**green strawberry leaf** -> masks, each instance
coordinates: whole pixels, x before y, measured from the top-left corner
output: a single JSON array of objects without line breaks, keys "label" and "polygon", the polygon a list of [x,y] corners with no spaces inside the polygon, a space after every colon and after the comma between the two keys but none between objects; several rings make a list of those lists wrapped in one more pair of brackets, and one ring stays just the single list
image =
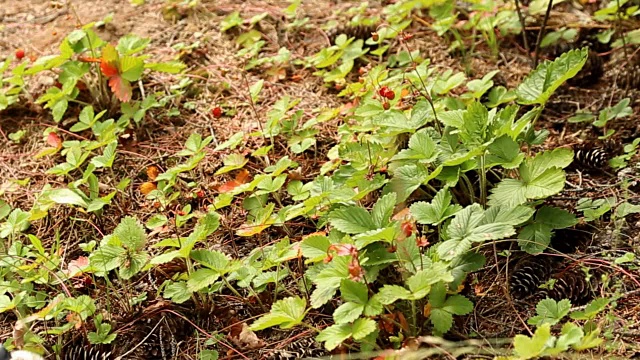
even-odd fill
[{"label": "green strawberry leaf", "polygon": [[528,324],[539,326],[546,324],[555,325],[567,315],[568,315],[571,305],[570,301],[566,299],[556,302],[555,300],[547,298],[539,302],[536,307],[536,311],[537,315],[528,320]]},{"label": "green strawberry leaf", "polygon": [[304,298],[296,297],[290,297],[278,301],[273,304],[270,312],[255,321],[250,327],[254,331],[260,330],[275,326],[280,326],[280,328],[285,329],[291,328],[302,323],[303,319],[306,314],[306,301]]},{"label": "green strawberry leaf", "polygon": [[349,234],[354,234],[366,232],[370,230],[374,230],[378,228],[375,223],[371,215],[363,208],[355,206],[347,206],[333,211],[329,214],[329,222],[333,227],[342,232]]},{"label": "green strawberry leaf", "polygon": [[544,324],[537,328],[532,338],[524,335],[516,335],[513,342],[515,354],[521,359],[531,359],[540,356],[543,352],[547,344],[552,338],[550,331],[550,324]]},{"label": "green strawberry leaf", "polygon": [[535,104],[544,105],[556,89],[561,86],[564,82],[573,77],[581,70],[587,60],[588,48],[585,48],[573,50],[565,53],[553,61],[546,61],[542,63],[520,84],[516,90],[519,104],[530,105]]},{"label": "green strawberry leaf", "polygon": [[451,205],[452,196],[448,188],[443,188],[436,194],[430,203],[424,202],[417,202],[411,205],[410,210],[412,215],[418,223],[423,224],[436,225],[457,213],[462,207],[456,204]]}]

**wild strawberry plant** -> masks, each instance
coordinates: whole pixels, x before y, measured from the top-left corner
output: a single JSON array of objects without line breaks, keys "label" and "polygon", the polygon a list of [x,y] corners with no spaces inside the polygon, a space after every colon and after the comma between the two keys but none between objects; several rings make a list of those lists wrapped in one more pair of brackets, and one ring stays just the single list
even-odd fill
[{"label": "wild strawberry plant", "polygon": [[[353,112],[349,122],[340,128],[341,142],[329,154],[337,159],[324,175],[310,183],[323,184],[323,191],[334,189],[331,202],[310,206],[314,190],[306,184],[310,195],[294,214],[313,213],[327,228],[328,232],[307,236],[299,246],[310,267],[306,276],[315,285],[308,305],[303,299],[291,300],[290,310],[302,315],[306,306],[318,309],[334,299],[339,291],[344,303],[333,312],[335,324],[321,331],[318,337],[330,350],[350,339],[365,349],[375,348],[378,331],[374,319],[386,313],[388,305],[402,309],[410,321],[409,333],[420,333],[424,326],[421,319],[427,316],[435,333],[443,334],[451,328],[453,315],[466,315],[474,307],[457,289],[465,274],[481,267],[485,259],[475,251],[487,242],[519,236],[523,250],[535,253],[545,250],[553,230],[575,225],[575,217],[561,209],[539,206],[539,200],[560,192],[564,186],[564,168],[570,164],[573,156],[571,150],[559,149],[531,155],[521,151],[522,146],[536,142],[535,122],[554,90],[581,69],[586,57],[586,50],[575,50],[554,61],[541,64],[516,90],[517,103],[536,106],[519,117],[519,106],[514,104],[490,109],[478,101],[490,86],[464,97],[457,103],[434,92],[435,74],[423,63],[407,73],[393,73],[381,67],[372,68],[363,82],[356,86],[361,105]],[[391,91],[400,93],[423,81],[426,99],[418,102],[409,110],[383,108],[380,101],[402,102],[386,95]],[[408,217],[419,224],[417,231],[401,217],[393,217],[396,207],[415,193],[433,194],[432,201],[416,201],[409,207]],[[280,324],[272,319],[289,318],[274,305],[273,311],[252,325],[255,330]],[[368,193],[381,188],[384,195],[368,210],[361,205]],[[484,174],[499,169],[504,178],[492,186]],[[389,282],[382,274],[386,271],[400,272],[402,283]],[[470,172],[479,180],[479,196],[474,195]],[[406,149],[399,149],[398,136],[409,134]],[[460,184],[464,184],[468,192],[452,192]],[[382,168],[389,173],[390,179],[383,175]],[[461,207],[462,200],[473,204]]]}]

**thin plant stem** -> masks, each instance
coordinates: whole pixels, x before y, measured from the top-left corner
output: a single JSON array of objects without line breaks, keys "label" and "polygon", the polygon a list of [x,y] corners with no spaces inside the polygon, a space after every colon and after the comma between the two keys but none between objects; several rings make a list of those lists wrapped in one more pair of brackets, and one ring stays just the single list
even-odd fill
[{"label": "thin plant stem", "polygon": [[275,281],[274,294],[274,299],[277,299],[278,293],[278,283],[280,268],[280,266],[277,266],[276,269]]},{"label": "thin plant stem", "polygon": [[480,179],[480,195],[481,205],[486,208],[487,198],[487,181],[485,169],[485,164],[486,160],[485,158],[486,154],[483,154],[480,158],[480,173],[479,171]]},{"label": "thin plant stem", "polygon": [[535,48],[535,55],[534,59],[533,68],[536,68],[538,64],[539,58],[539,51],[540,45],[542,38],[542,36],[545,30],[550,14],[551,9],[553,5],[553,0],[549,0],[544,19],[537,36]]},{"label": "thin plant stem", "polygon": [[231,286],[227,279],[224,275],[221,275],[221,277],[227,288],[239,298],[241,299],[245,299],[244,298],[235,288]]},{"label": "thin plant stem", "polygon": [[[631,60],[628,53],[627,49],[627,45],[626,38],[625,34],[622,34],[621,39],[623,43],[623,50],[627,64],[629,67],[631,64]],[[619,30],[620,24],[622,20],[620,13],[620,0],[616,0],[617,7],[616,12],[616,22],[615,26],[617,31]],[[629,88],[629,84],[627,83],[624,90],[624,95],[626,98]]]},{"label": "thin plant stem", "polygon": [[416,309],[415,300],[411,300],[413,301],[410,301],[411,305],[412,319],[412,334],[414,337],[417,332],[417,313]]},{"label": "thin plant stem", "polygon": [[258,303],[261,308],[265,313],[269,311],[268,309],[261,300],[259,296],[251,286],[250,286],[247,288],[252,295],[257,299]]},{"label": "thin plant stem", "polygon": [[[428,102],[433,112],[436,128],[437,131],[441,132],[440,126],[435,107],[432,99],[427,87],[418,70],[417,71],[417,65],[414,70],[423,88],[425,98]],[[411,63],[415,65],[414,59],[409,48],[404,41],[402,43],[404,44],[411,62]]]},{"label": "thin plant stem", "polygon": [[302,273],[302,280],[305,292],[305,295],[308,302],[310,301],[310,295],[308,289],[309,289],[308,284],[306,280],[304,269],[301,257],[298,257],[298,264]]},{"label": "thin plant stem", "polygon": [[469,194],[470,198],[472,202],[475,202],[475,192],[473,188],[473,185],[467,176],[463,173],[460,177],[463,181],[463,186],[465,186],[466,187]]},{"label": "thin plant stem", "polygon": [[[246,84],[247,91],[249,92],[248,97],[248,102],[258,124],[261,132],[261,135],[265,144],[268,143],[264,132],[264,128],[260,120],[260,118],[256,109],[255,104],[251,95],[250,87],[248,79],[245,73],[242,71],[242,77]],[[270,144],[274,145],[273,136],[270,135],[269,137],[271,141]],[[267,165],[270,165],[270,160],[267,155],[266,158]]]},{"label": "thin plant stem", "polygon": [[522,33],[524,46],[527,52],[527,55],[532,63],[533,65],[533,59],[531,58],[531,54],[525,29],[526,26],[524,17],[523,17],[519,0],[515,0],[516,10],[520,24],[521,24]]}]

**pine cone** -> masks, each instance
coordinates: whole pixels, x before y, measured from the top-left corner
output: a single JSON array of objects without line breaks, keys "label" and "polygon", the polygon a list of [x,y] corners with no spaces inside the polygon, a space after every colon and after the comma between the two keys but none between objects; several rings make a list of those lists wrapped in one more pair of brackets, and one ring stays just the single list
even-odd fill
[{"label": "pine cone", "polygon": [[587,145],[578,145],[574,150],[574,163],[577,168],[581,170],[585,168],[588,169],[604,169],[608,167],[609,155],[607,151],[602,148],[598,147],[594,147]]},{"label": "pine cone", "polygon": [[333,44],[339,35],[344,34],[349,38],[361,39],[365,41],[371,37],[373,32],[375,32],[377,28],[376,24],[371,25],[355,25],[339,26],[328,31],[327,35]]},{"label": "pine cone", "polygon": [[570,43],[562,41],[557,44],[549,48],[549,56],[554,59],[569,51],[587,46],[589,49],[586,62],[582,69],[572,78],[567,81],[569,85],[578,86],[589,86],[598,82],[604,74],[604,61],[592,47],[592,42],[588,41],[582,41]]},{"label": "pine cone", "polygon": [[625,89],[640,89],[640,64],[634,64],[619,73],[618,77],[617,82],[620,88]]},{"label": "pine cone", "polygon": [[111,359],[111,352],[105,352],[93,347],[88,348],[82,344],[78,344],[68,349],[65,349],[64,353],[63,360],[106,360]]},{"label": "pine cone", "polygon": [[576,76],[568,80],[568,84],[575,86],[584,86],[584,87],[592,85],[598,82],[601,78],[604,73],[604,62],[602,58],[595,52],[590,49],[588,53],[587,59],[583,67]]},{"label": "pine cone", "polygon": [[568,228],[555,230],[550,243],[550,247],[563,254],[570,254],[575,252],[580,249],[586,249],[592,238],[593,234],[585,229],[580,227],[576,227],[572,228]]},{"label": "pine cone", "polygon": [[591,278],[587,280],[587,275],[580,269],[576,268],[572,268],[555,275],[551,277],[556,280],[553,286],[553,288],[548,290],[548,296],[553,299],[557,300],[565,299],[569,299],[573,305],[579,305],[584,304],[592,298],[593,294],[593,290],[592,288],[595,284],[595,276],[591,276]]},{"label": "pine cone", "polygon": [[540,255],[523,258],[518,262],[510,278],[510,292],[513,298],[518,299],[523,299],[537,291],[539,286],[547,281],[551,274],[555,260],[553,257]]},{"label": "pine cone", "polygon": [[329,353],[312,337],[307,337],[295,340],[282,349],[270,350],[268,354],[264,354],[264,358],[270,360],[301,359],[308,358],[317,358],[325,356]]}]

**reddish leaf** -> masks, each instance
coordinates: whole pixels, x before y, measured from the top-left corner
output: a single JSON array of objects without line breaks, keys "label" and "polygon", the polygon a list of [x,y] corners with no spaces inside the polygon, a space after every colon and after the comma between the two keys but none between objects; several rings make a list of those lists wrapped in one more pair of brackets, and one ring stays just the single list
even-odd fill
[{"label": "reddish leaf", "polygon": [[66,316],[67,323],[70,324],[74,324],[75,329],[80,329],[82,325],[82,320],[79,314],[75,312],[69,312]]},{"label": "reddish leaf", "polygon": [[89,261],[88,257],[81,256],[76,259],[69,262],[67,266],[67,269],[69,273],[74,273],[79,272],[85,268],[89,265]]},{"label": "reddish leaf", "polygon": [[389,314],[382,314],[379,322],[379,327],[388,333],[389,333],[393,334],[395,329],[394,323],[395,321],[396,315],[393,313]]},{"label": "reddish leaf", "polygon": [[357,257],[358,251],[356,247],[354,245],[350,244],[334,244],[329,247],[328,252],[334,250],[338,256],[352,255]]},{"label": "reddish leaf", "polygon": [[90,57],[78,56],[78,60],[82,62],[87,62],[100,63],[103,61],[99,58]]},{"label": "reddish leaf", "polygon": [[132,92],[132,88],[130,82],[126,80],[119,75],[114,76],[110,77],[108,82],[109,86],[118,99],[123,102],[127,102],[131,100]]},{"label": "reddish leaf", "polygon": [[108,77],[116,76],[120,74],[118,67],[119,63],[119,55],[117,51],[113,45],[107,44],[103,49],[100,63],[100,67],[103,74]]},{"label": "reddish leaf", "polygon": [[235,179],[227,182],[224,184],[218,187],[218,191],[221,193],[229,192],[233,190],[237,187],[246,183],[249,182],[250,178],[248,170],[244,169],[237,174]]},{"label": "reddish leaf", "polygon": [[47,144],[58,149],[60,149],[62,146],[62,141],[58,134],[54,132],[50,132],[48,135],[47,140]]},{"label": "reddish leaf", "polygon": [[120,61],[118,52],[112,44],[107,44],[102,51],[102,56],[100,62],[100,67],[101,71],[108,79],[109,86],[118,99],[123,102],[127,102],[131,99],[132,93],[132,88],[130,82],[122,77],[120,69]]},{"label": "reddish leaf", "polygon": [[103,74],[109,78],[120,75],[118,70],[117,65],[118,64],[107,62],[103,60],[100,63],[100,68]]},{"label": "reddish leaf", "polygon": [[407,321],[403,313],[398,311],[396,313],[398,321],[398,322],[403,330],[406,332],[410,331],[409,330],[409,326]]}]

